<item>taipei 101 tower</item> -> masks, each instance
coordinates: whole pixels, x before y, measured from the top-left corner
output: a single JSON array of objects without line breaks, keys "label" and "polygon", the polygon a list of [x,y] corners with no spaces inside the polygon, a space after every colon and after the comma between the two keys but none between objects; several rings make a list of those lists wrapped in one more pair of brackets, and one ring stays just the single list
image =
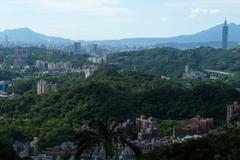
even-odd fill
[{"label": "taipei 101 tower", "polygon": [[225,20],[223,28],[222,39],[222,49],[227,50],[228,48],[228,27],[227,20]]}]

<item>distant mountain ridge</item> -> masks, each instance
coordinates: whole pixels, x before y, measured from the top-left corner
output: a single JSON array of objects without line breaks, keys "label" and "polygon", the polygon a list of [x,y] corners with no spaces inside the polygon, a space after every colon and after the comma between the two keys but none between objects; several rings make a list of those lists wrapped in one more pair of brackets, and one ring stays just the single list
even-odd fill
[{"label": "distant mountain ridge", "polygon": [[[189,35],[184,35],[167,38],[133,38],[116,40],[96,41],[91,41],[91,43],[107,44],[114,45],[127,45],[125,44],[132,45],[152,45],[156,44],[175,43],[200,43],[217,42],[221,42],[222,38],[222,29],[223,25],[218,25],[214,27],[207,30],[202,31],[195,34]],[[231,23],[227,26],[229,26],[229,41],[231,42],[240,43],[240,25],[234,24],[235,23]]]},{"label": "distant mountain ridge", "polygon": [[[83,44],[93,44],[93,43],[105,45],[114,45],[112,46],[128,45],[145,46],[149,45],[170,46],[170,47],[179,46],[188,48],[188,46],[194,46],[203,44],[203,46],[208,46],[219,47],[221,43],[222,35],[222,31],[223,23],[222,25],[218,25],[207,30],[202,31],[195,34],[189,35],[183,35],[174,37],[164,38],[134,38],[115,40],[110,40],[88,41],[82,41]],[[0,33],[0,41],[4,41],[6,34],[10,42],[15,42],[29,44],[54,44],[63,45],[61,44],[69,45],[73,43],[73,40],[57,37],[48,36],[35,32],[28,28],[21,28],[17,29],[6,30]],[[230,22],[229,27],[229,40],[231,44],[230,46],[233,47],[240,43],[240,25],[235,24]]]},{"label": "distant mountain ridge", "polygon": [[5,36],[9,36],[8,37],[9,42],[19,43],[30,44],[60,44],[58,45],[65,44],[72,44],[73,42],[73,40],[62,38],[58,37],[48,36],[35,32],[28,28],[20,28],[16,29],[8,29],[2,32],[0,32],[0,40],[3,41],[5,40]]}]

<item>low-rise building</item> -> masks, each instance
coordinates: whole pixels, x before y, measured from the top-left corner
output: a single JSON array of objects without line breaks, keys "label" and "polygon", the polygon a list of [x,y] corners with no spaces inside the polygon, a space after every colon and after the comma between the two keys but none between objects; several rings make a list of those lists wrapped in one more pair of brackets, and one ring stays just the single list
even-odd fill
[{"label": "low-rise building", "polygon": [[103,56],[92,56],[88,58],[88,61],[95,64],[104,64],[108,63],[108,59],[107,55]]},{"label": "low-rise building", "polygon": [[188,135],[196,135],[207,134],[211,132],[214,128],[214,122],[213,118],[204,118],[199,116],[195,116],[197,117],[192,118],[187,125],[182,125],[174,126],[173,131],[173,137],[176,138],[182,138]]},{"label": "low-rise building", "polygon": [[194,80],[205,79],[207,78],[207,74],[204,73],[199,71],[193,71],[193,69],[189,68],[189,65],[186,65],[185,68],[185,72],[183,74],[183,79],[186,80]]},{"label": "low-rise building", "polygon": [[48,69],[48,62],[43,61],[39,60],[38,59],[35,63],[36,68],[46,70],[44,69]]},{"label": "low-rise building", "polygon": [[69,62],[60,62],[56,63],[54,62],[50,62],[38,60],[35,63],[35,67],[41,70],[47,70],[53,72],[64,72],[71,71],[72,67],[72,64]]},{"label": "low-rise building", "polygon": [[85,75],[85,78],[88,78],[93,75],[96,70],[97,70],[97,66],[91,65],[87,65],[83,67],[83,71]]}]

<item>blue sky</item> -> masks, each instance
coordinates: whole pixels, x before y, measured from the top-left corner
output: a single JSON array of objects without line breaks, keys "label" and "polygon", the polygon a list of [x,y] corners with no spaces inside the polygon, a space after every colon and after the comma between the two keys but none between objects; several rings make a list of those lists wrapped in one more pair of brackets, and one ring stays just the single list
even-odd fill
[{"label": "blue sky", "polygon": [[191,34],[214,26],[223,22],[226,16],[230,22],[240,24],[240,0],[0,0],[0,30],[10,29],[14,28],[27,27],[33,30],[47,35],[58,36],[69,38],[76,40],[118,39],[122,38],[139,37],[166,37],[185,34]]}]

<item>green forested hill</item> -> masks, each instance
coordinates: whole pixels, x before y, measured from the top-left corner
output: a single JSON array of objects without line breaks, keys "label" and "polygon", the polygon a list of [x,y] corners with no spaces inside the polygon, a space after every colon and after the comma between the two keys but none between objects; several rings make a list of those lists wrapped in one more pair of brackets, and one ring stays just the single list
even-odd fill
[{"label": "green forested hill", "polygon": [[159,74],[173,78],[181,78],[184,71],[184,66],[187,64],[193,68],[197,70],[201,70],[208,69],[225,71],[234,72],[240,72],[240,49],[238,48],[233,49],[226,51],[220,49],[206,48],[201,48],[186,50],[181,50],[170,48],[155,48],[157,49],[146,50],[131,52],[126,52],[115,54],[110,55],[110,62],[117,65],[122,68],[130,70],[136,69],[138,71],[142,71],[152,73]]},{"label": "green forested hill", "polygon": [[157,149],[152,153],[146,156],[143,160],[239,160],[240,158],[240,147],[239,149],[240,143],[240,131],[239,129],[237,130],[232,130],[222,134],[211,136],[196,140],[193,140],[185,143],[179,144],[175,144],[169,147],[163,147],[159,149]]},{"label": "green forested hill", "polygon": [[[101,69],[93,76],[88,79],[84,79],[78,75],[66,75],[50,77],[43,77],[52,82],[57,82],[59,88],[58,92],[50,93],[42,96],[36,95],[36,84],[39,79],[34,79],[19,81],[9,89],[9,92],[14,92],[22,95],[14,100],[0,100],[0,139],[9,139],[3,143],[10,144],[15,140],[30,139],[35,136],[41,138],[40,148],[53,146],[64,141],[73,140],[75,131],[80,128],[84,122],[99,116],[105,116],[107,113],[111,118],[124,120],[134,118],[143,114],[147,116],[152,116],[161,120],[172,119],[176,120],[192,118],[198,114],[207,117],[213,117],[216,123],[225,122],[226,116],[226,105],[240,99],[240,92],[231,87],[226,83],[218,81],[201,81],[193,82],[188,85],[176,80],[168,80],[162,79],[160,75],[169,76],[176,79],[181,78],[186,63],[195,69],[213,69],[234,72],[239,72],[240,61],[239,54],[239,49],[235,49],[227,51],[205,48],[184,51],[168,48],[150,50],[110,55],[110,63],[115,64],[121,68],[127,69],[124,71],[118,71],[114,69]],[[40,53],[33,56],[35,59],[48,60],[54,59],[56,55]],[[57,55],[57,60],[64,59],[73,63],[75,60],[69,56]],[[239,81],[229,79],[229,83],[239,86]],[[87,57],[83,58],[79,57],[75,62],[86,61]],[[126,71],[131,70],[135,67],[138,72]]]},{"label": "green forested hill", "polygon": [[198,82],[194,83],[190,86],[186,86],[180,83],[169,80],[164,80],[157,76],[134,72],[124,72],[120,73],[116,71],[110,71],[102,70],[88,80],[76,78],[61,80],[59,85],[60,87],[59,92],[47,94],[43,96],[36,95],[36,88],[32,89],[26,92],[19,98],[15,100],[3,102],[1,106],[1,112],[6,114],[15,118],[27,117],[28,118],[40,117],[45,118],[72,118],[81,120],[95,117],[103,107],[109,108],[109,114],[112,114],[112,117],[125,118],[129,118],[145,113],[143,114],[151,115],[157,118],[162,119],[174,118],[175,119],[188,118],[193,116],[196,114],[202,114],[208,116],[212,116],[220,120],[224,119],[225,105],[240,98],[240,92],[223,83],[211,81],[207,82]]},{"label": "green forested hill", "polygon": [[[190,86],[186,86],[170,80],[164,80],[159,77],[136,72],[120,72],[109,70],[100,70],[97,74],[89,79],[83,79],[75,77],[64,77],[59,79],[59,91],[41,96],[36,95],[36,89],[27,90],[22,96],[15,100],[9,101],[0,101],[1,111],[1,116],[12,119],[9,127],[27,137],[39,136],[47,144],[54,144],[60,141],[57,137],[61,135],[61,141],[73,138],[73,130],[79,128],[84,120],[88,120],[103,114],[108,114],[114,118],[123,119],[134,118],[142,114],[155,117],[161,119],[185,119],[190,118],[198,114],[208,117],[214,117],[216,121],[225,121],[225,117],[226,105],[231,103],[235,100],[240,99],[240,93],[226,84],[218,82],[201,82],[195,83]],[[46,144],[42,143],[43,147]]]}]

